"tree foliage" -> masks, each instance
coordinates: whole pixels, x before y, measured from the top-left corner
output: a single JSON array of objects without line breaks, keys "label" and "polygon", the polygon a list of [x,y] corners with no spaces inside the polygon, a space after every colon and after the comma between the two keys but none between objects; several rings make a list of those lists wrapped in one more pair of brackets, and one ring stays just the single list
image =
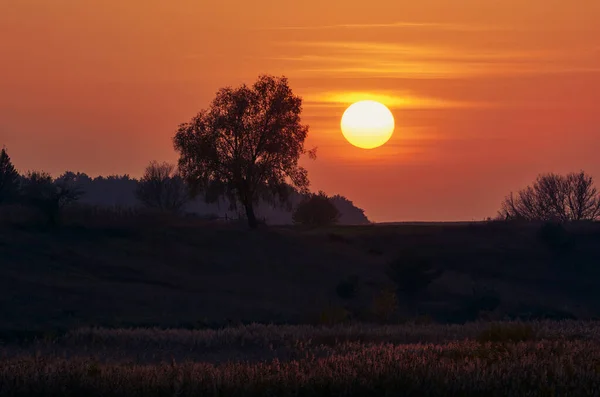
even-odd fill
[{"label": "tree foliage", "polygon": [[261,199],[272,201],[277,198],[282,202],[287,201],[290,191],[288,183],[304,193],[308,191],[309,182],[306,170],[298,164],[300,156],[306,153],[314,157],[316,152],[305,150],[304,144],[309,128],[301,122],[302,98],[293,94],[286,78],[263,75],[250,87],[245,85],[235,88],[227,87],[219,90],[209,108],[201,111],[189,122],[181,125],[174,138],[175,149],[180,153],[179,166],[182,174],[190,184],[194,192],[203,192],[207,202],[213,202],[224,195],[234,206],[238,202],[244,207],[249,225],[252,229],[258,225],[253,206]]},{"label": "tree foliage", "polygon": [[600,195],[594,185],[593,178],[582,171],[577,173],[570,173],[565,176],[551,173],[538,176],[533,185],[521,190],[515,194],[511,193],[503,202],[499,214],[500,218],[510,220],[546,221],[560,222],[590,220],[597,220],[600,216]]},{"label": "tree foliage", "polygon": [[394,283],[398,297],[403,297],[410,308],[416,310],[418,300],[420,296],[429,286],[434,281],[442,275],[444,271],[434,268],[432,262],[428,256],[424,253],[419,252],[414,249],[406,249],[400,253],[397,259],[387,265],[386,273],[390,280]]},{"label": "tree foliage", "polygon": [[298,205],[292,216],[294,223],[299,224],[313,226],[325,226],[337,223],[339,219],[340,215],[339,211],[329,198],[324,192],[321,191],[317,194],[312,194]]},{"label": "tree foliage", "polygon": [[12,162],[5,148],[0,151],[0,204],[9,202],[17,198],[19,187],[19,181],[20,177]]},{"label": "tree foliage", "polygon": [[153,161],[147,167],[143,176],[137,185],[135,193],[137,199],[143,203],[146,207],[163,211],[178,212],[182,209],[189,200],[189,191],[183,179],[177,171],[175,166],[166,162],[160,163]]},{"label": "tree foliage", "polygon": [[67,180],[58,180],[54,181],[50,174],[42,171],[29,172],[22,180],[21,185],[21,196],[25,204],[31,205],[39,210],[46,216],[48,223],[54,225],[58,223],[61,210],[68,205],[74,203],[81,197],[83,193],[79,186]]}]

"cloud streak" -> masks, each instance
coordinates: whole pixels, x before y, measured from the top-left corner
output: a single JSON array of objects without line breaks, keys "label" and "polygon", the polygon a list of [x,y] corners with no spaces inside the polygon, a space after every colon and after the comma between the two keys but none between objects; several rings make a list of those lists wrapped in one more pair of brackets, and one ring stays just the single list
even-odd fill
[{"label": "cloud streak", "polygon": [[305,75],[356,77],[367,76],[397,78],[442,78],[471,77],[495,75],[502,76],[536,74],[546,74],[570,72],[598,72],[597,67],[591,67],[588,61],[577,52],[569,53],[547,50],[520,50],[477,48],[460,48],[412,45],[386,42],[360,41],[292,41],[284,43],[289,53],[269,59],[291,63],[295,73]]},{"label": "cloud streak", "polygon": [[397,21],[399,22],[385,23],[355,24],[342,24],[324,25],[286,26],[266,28],[262,28],[258,30],[281,30],[285,31],[318,30],[362,29],[430,29],[446,31],[472,32],[483,31],[490,31],[505,30],[506,28],[494,26],[477,26],[457,24],[429,22],[415,22]]},{"label": "cloud streak", "polygon": [[358,101],[365,100],[372,100],[380,102],[393,109],[432,109],[482,106],[482,104],[470,103],[423,97],[418,96],[411,93],[383,92],[376,93],[363,91],[329,91],[325,92],[310,93],[303,96],[306,107],[333,107],[346,106]]}]

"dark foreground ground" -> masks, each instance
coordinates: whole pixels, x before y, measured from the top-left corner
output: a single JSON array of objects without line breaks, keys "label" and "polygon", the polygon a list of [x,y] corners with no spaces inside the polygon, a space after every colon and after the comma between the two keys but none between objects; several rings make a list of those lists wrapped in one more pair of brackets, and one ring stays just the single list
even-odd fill
[{"label": "dark foreground ground", "polygon": [[[52,229],[29,225],[0,226],[0,396],[399,396],[577,396],[600,395],[600,325],[594,320],[600,313],[600,225],[594,224],[568,225],[565,230],[535,225],[519,225],[500,223],[336,227],[321,231],[273,227],[250,232],[238,226],[201,222],[152,222],[125,224],[66,225]],[[418,306],[419,316],[403,311],[401,296],[393,316],[380,316],[389,286],[384,267],[407,248],[424,253],[445,273],[427,289]],[[355,274],[360,286],[357,297],[343,301],[336,292],[337,284]],[[314,325],[262,325],[250,323],[305,324]]]},{"label": "dark foreground ground", "polygon": [[[253,232],[232,225],[181,223],[157,224],[150,223],[113,226],[65,226],[56,230],[30,226],[0,226],[0,335],[23,332],[52,333],[84,326],[122,327],[149,326],[194,328],[256,322],[267,323],[320,323],[336,316],[336,310],[345,307],[357,321],[371,321],[378,298],[389,283],[385,273],[385,265],[407,247],[430,254],[433,265],[444,270],[444,274],[430,286],[419,305],[419,312],[443,323],[475,320],[483,314],[489,319],[522,318],[596,318],[600,313],[600,224],[568,225],[566,237],[559,233],[541,236],[541,225],[515,225],[499,223],[341,227],[313,231],[274,227]],[[336,285],[351,275],[357,275],[360,286],[357,298],[344,302],[336,295]]]}]

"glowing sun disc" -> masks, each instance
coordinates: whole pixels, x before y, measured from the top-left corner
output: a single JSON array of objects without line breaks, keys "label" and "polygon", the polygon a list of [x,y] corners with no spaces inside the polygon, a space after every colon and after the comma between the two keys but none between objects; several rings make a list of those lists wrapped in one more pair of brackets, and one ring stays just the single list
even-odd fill
[{"label": "glowing sun disc", "polygon": [[365,149],[372,149],[383,145],[391,138],[395,127],[394,118],[390,110],[384,105],[378,102],[370,100],[363,100],[355,103],[348,107],[344,113],[341,120],[341,128],[343,135],[349,143],[357,147]]}]

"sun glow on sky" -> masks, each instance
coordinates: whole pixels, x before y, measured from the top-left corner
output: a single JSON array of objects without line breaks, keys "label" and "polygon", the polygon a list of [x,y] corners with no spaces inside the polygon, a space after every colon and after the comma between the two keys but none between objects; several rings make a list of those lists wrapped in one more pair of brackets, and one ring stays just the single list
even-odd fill
[{"label": "sun glow on sky", "polygon": [[[209,105],[219,87],[252,84],[259,74],[286,75],[294,92],[304,98],[302,120],[310,126],[306,147],[318,146],[318,160],[305,162],[312,190],[344,195],[361,207],[372,220],[473,220],[495,215],[503,196],[533,180],[538,173],[576,171],[582,169],[600,179],[597,149],[600,145],[600,45],[600,1],[596,0],[452,0],[372,0],[366,8],[363,0],[306,0],[283,6],[273,0],[226,0],[217,2],[142,0],[34,0],[0,1],[0,146],[6,145],[19,171],[42,169],[56,176],[68,169],[93,175],[126,174],[139,177],[150,160],[177,161],[171,140],[178,126]],[[347,143],[340,131],[340,117],[353,102],[374,100],[389,107],[401,127],[377,150],[364,150]]]}]

